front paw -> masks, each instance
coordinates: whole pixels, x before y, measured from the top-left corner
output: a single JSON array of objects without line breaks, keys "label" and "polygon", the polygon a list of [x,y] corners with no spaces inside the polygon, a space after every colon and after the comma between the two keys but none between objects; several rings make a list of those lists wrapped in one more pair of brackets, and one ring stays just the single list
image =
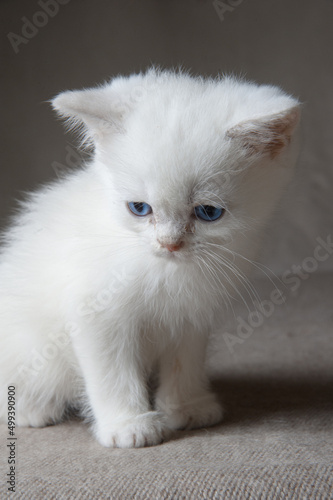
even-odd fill
[{"label": "front paw", "polygon": [[223,417],[223,409],[213,393],[206,392],[185,402],[177,402],[168,397],[163,399],[158,398],[156,402],[158,409],[164,413],[167,426],[171,429],[191,429],[212,426],[220,422]]},{"label": "front paw", "polygon": [[116,424],[110,423],[106,424],[96,423],[94,430],[95,435],[100,444],[106,447],[131,448],[136,448],[157,445],[169,437],[171,431],[167,427],[164,419],[159,412],[150,411],[119,422]]}]

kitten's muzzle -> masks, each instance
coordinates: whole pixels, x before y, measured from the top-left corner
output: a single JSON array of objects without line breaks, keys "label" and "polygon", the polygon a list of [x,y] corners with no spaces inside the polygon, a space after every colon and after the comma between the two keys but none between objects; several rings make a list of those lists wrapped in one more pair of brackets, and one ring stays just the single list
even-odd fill
[{"label": "kitten's muzzle", "polygon": [[178,243],[174,244],[170,244],[164,243],[159,240],[157,240],[159,244],[160,244],[162,248],[166,248],[169,252],[173,252],[178,251],[183,247],[184,243],[181,241]]}]

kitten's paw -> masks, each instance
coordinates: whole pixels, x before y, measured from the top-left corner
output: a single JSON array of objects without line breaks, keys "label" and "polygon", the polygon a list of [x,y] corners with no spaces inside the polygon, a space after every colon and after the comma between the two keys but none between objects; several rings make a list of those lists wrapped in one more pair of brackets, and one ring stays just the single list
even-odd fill
[{"label": "kitten's paw", "polygon": [[156,402],[159,409],[164,412],[166,425],[172,429],[191,429],[212,426],[220,422],[223,417],[223,410],[221,404],[217,401],[216,396],[212,393],[207,392],[185,403],[176,403],[167,398],[163,401],[159,399]]},{"label": "kitten's paw", "polygon": [[134,448],[157,445],[169,437],[171,431],[167,427],[163,416],[158,412],[151,411],[143,414],[138,415],[114,426],[112,424],[108,425],[95,425],[95,435],[100,444],[106,447]]}]

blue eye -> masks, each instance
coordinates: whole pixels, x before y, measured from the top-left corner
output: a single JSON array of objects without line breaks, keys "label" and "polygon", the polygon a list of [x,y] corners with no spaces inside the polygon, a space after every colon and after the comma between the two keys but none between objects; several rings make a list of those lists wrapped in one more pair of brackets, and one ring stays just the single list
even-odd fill
[{"label": "blue eye", "polygon": [[128,206],[131,212],[136,215],[139,216],[144,216],[148,215],[152,213],[152,209],[150,205],[144,202],[128,202]]},{"label": "blue eye", "polygon": [[207,205],[200,205],[196,207],[195,207],[194,211],[197,218],[208,222],[214,221],[218,219],[224,214],[225,210],[224,208]]}]

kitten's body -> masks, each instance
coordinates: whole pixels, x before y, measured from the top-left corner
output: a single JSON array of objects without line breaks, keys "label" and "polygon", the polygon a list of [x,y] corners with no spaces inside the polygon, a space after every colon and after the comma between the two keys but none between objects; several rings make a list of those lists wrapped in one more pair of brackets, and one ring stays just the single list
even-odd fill
[{"label": "kitten's body", "polygon": [[[89,165],[31,196],[12,228],[6,233],[0,264],[0,419],[7,420],[6,389],[9,384],[17,387],[17,425],[41,426],[60,419],[67,405],[83,405],[93,420],[96,438],[105,446],[140,446],[159,443],[170,428],[197,427],[218,423],[222,415],[221,407],[209,389],[203,366],[208,333],[221,321],[221,309],[238,287],[248,287],[244,280],[257,249],[259,233],[291,175],[295,152],[290,140],[298,119],[297,102],[274,87],[262,87],[226,79],[219,81],[197,80],[184,75],[151,71],[144,75],[116,79],[112,84],[98,90],[62,94],[53,103],[62,114],[85,124],[87,135],[95,141],[95,157]],[[216,222],[204,222],[193,217],[194,206],[222,206],[226,213]],[[159,372],[159,385],[153,409],[149,404],[146,382],[153,371]],[[125,205],[132,201],[149,203],[154,212],[146,217],[135,217]]]}]

